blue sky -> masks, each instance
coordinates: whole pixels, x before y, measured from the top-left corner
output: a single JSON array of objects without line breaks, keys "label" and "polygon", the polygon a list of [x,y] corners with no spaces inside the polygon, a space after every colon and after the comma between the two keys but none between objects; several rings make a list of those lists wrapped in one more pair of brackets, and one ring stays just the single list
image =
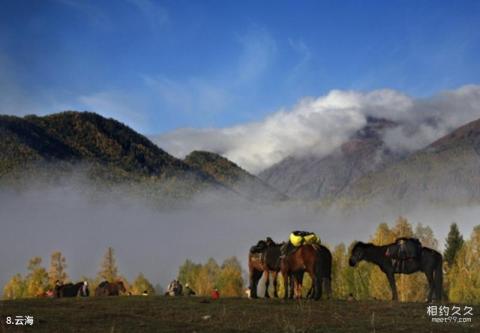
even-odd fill
[{"label": "blue sky", "polygon": [[333,89],[367,91],[383,88],[395,89],[414,97],[426,97],[467,84],[480,83],[480,1],[169,1],[135,0],[102,1],[52,0],[0,0],[0,113],[24,115],[30,113],[45,114],[67,109],[90,110],[119,119],[145,134],[162,133],[185,127],[198,128],[218,128],[260,120],[280,109],[290,107],[303,97],[324,95]]}]

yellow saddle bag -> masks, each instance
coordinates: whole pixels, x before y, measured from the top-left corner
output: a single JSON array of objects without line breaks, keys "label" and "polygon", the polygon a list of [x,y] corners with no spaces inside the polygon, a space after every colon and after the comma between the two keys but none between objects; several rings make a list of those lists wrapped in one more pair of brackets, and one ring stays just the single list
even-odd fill
[{"label": "yellow saddle bag", "polygon": [[320,244],[320,240],[315,233],[307,232],[292,232],[289,237],[290,243],[296,247],[303,245],[307,245]]}]

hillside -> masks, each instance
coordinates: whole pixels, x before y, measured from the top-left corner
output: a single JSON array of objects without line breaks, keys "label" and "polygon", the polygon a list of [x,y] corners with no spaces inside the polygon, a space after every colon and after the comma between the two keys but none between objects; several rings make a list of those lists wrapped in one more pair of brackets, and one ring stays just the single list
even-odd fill
[{"label": "hillside", "polygon": [[252,175],[234,163],[223,157],[217,154],[203,151],[194,151],[187,156],[184,160],[188,165],[201,170],[212,177],[217,181],[228,186],[237,192],[250,199],[270,201],[283,200],[287,199],[287,197],[260,179]]},{"label": "hillside", "polygon": [[[470,323],[444,323],[432,322],[432,317],[427,314],[427,306],[423,303],[413,303],[374,301],[358,301],[324,300],[317,302],[307,301],[253,300],[245,298],[233,298],[223,297],[216,301],[201,297],[122,296],[120,297],[98,297],[62,299],[22,299],[10,301],[0,301],[0,315],[4,317],[20,313],[22,317],[26,313],[34,318],[33,326],[0,325],[5,332],[116,332],[263,332],[359,332],[478,332],[480,326],[476,312]],[[450,309],[454,304],[445,303]]]},{"label": "hillside", "polygon": [[50,182],[61,176],[70,177],[76,170],[81,169],[86,172],[88,178],[94,182],[108,185],[123,183],[147,185],[146,190],[171,194],[175,196],[189,196],[198,191],[209,187],[224,188],[210,176],[171,156],[144,137],[123,124],[113,119],[107,119],[94,113],[69,111],[41,117],[29,116],[22,118],[11,116],[0,116],[0,177],[3,182],[17,183],[20,179],[27,182],[47,178]]},{"label": "hillside", "polygon": [[368,173],[380,170],[388,164],[400,159],[401,155],[390,151],[385,145],[382,139],[382,135],[385,130],[397,126],[393,122],[383,119],[368,117],[366,126],[360,130],[349,140],[340,147],[327,156],[321,157],[313,155],[308,155],[297,157],[293,156],[285,159],[260,173],[259,177],[272,186],[292,197],[310,200],[319,199],[337,195],[357,180]]},{"label": "hillside", "polygon": [[408,206],[421,203],[446,204],[465,204],[478,203],[480,199],[480,120],[476,120],[463,126],[434,142],[427,147],[412,154],[403,160],[393,164],[378,172],[374,172],[359,179],[349,188],[345,190],[339,198],[339,202],[356,204],[376,201],[393,205]]}]

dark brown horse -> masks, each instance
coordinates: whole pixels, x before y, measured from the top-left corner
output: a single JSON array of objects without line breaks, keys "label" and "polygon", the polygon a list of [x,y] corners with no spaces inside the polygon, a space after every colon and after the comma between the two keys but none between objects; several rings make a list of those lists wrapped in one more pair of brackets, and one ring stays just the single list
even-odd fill
[{"label": "dark brown horse", "polygon": [[117,281],[112,283],[107,281],[104,281],[99,284],[95,290],[95,296],[119,296],[120,292],[125,293],[126,293],[126,289],[122,281]]},{"label": "dark brown horse", "polygon": [[67,297],[73,297],[80,296],[85,297],[89,296],[89,292],[88,287],[85,283],[86,282],[79,282],[75,284],[71,283],[69,283],[55,286],[54,294],[56,298]]},{"label": "dark brown horse", "polygon": [[270,278],[272,279],[274,288],[274,297],[278,297],[277,292],[277,275],[280,270],[280,250],[281,244],[277,244],[272,241],[270,242],[261,240],[255,245],[250,248],[248,259],[249,273],[249,281],[250,297],[257,298],[257,291],[258,283],[263,274],[265,281],[265,292],[264,297],[269,299],[269,293],[268,291],[270,283]]},{"label": "dark brown horse", "polygon": [[440,301],[442,296],[443,275],[442,264],[442,255],[438,252],[432,249],[426,247],[422,247],[421,254],[418,258],[412,258],[404,263],[402,266],[394,265],[393,259],[388,254],[389,248],[396,245],[395,243],[382,246],[377,246],[371,243],[357,242],[352,249],[349,261],[350,266],[354,266],[359,262],[363,260],[376,264],[386,275],[392,291],[392,300],[398,300],[398,296],[396,287],[394,273],[409,274],[419,271],[425,272],[429,286],[428,302],[431,302],[434,293],[437,301]]},{"label": "dark brown horse", "polygon": [[[303,276],[303,272],[307,272],[310,276],[312,281],[312,288],[309,293],[313,299],[318,300],[322,297],[322,284],[326,291],[329,298],[331,294],[331,277],[332,257],[330,251],[325,247],[321,245],[301,245],[297,250],[281,260],[281,272],[283,276],[295,276],[295,293],[297,297],[301,297],[301,292]],[[285,278],[284,282],[285,294],[285,299],[287,298],[288,284]]]}]

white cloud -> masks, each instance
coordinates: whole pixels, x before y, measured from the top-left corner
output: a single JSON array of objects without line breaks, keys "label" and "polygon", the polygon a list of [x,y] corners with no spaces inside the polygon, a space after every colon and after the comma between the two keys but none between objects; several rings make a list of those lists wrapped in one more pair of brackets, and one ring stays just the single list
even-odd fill
[{"label": "white cloud", "polygon": [[277,48],[276,43],[272,36],[264,28],[254,27],[247,33],[239,38],[240,43],[242,46],[242,51],[240,55],[238,67],[238,73],[237,75],[239,82],[246,82],[254,80],[261,76],[270,66],[274,58]]},{"label": "white cloud", "polygon": [[390,148],[411,150],[423,147],[458,126],[480,117],[480,86],[471,85],[445,92],[427,99],[415,99],[397,91],[385,89],[366,92],[333,90],[324,96],[316,98],[305,98],[289,110],[282,109],[261,121],[243,124],[227,128],[215,129],[181,129],[161,135],[155,139],[159,146],[180,158],[194,150],[207,150],[220,153],[252,172],[258,172],[291,155],[314,154],[321,156],[330,153],[366,123],[366,116],[382,117],[398,122],[400,126],[387,132],[385,139]]},{"label": "white cloud", "polygon": [[407,150],[413,150],[422,148],[439,138],[447,134],[454,129],[466,123],[480,118],[480,85],[466,85],[454,90],[446,91],[427,99],[412,100],[412,104],[402,112],[401,116],[393,119],[401,122],[401,126],[387,131],[384,140],[392,149]]}]

